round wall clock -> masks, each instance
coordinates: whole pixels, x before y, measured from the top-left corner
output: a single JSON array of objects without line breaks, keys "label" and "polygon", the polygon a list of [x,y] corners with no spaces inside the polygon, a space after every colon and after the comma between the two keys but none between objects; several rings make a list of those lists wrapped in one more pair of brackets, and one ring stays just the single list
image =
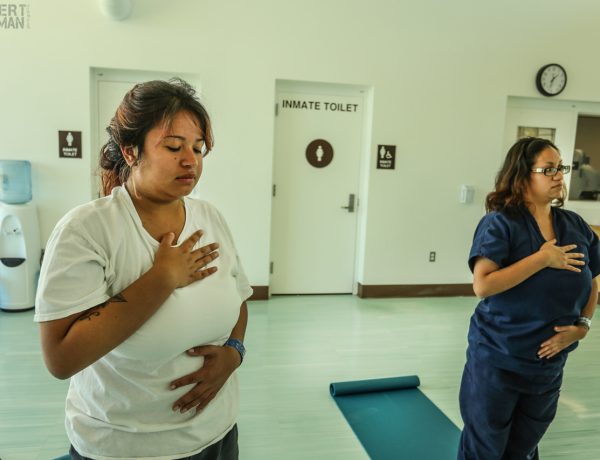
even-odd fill
[{"label": "round wall clock", "polygon": [[561,65],[554,63],[548,64],[540,68],[536,76],[536,85],[539,92],[546,96],[555,96],[561,93],[566,86],[567,81],[567,77],[565,69]]}]

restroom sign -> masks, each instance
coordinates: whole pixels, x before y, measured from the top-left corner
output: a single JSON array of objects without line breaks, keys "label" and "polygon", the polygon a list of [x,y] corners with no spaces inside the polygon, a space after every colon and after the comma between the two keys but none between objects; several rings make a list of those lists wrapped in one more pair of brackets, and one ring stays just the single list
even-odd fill
[{"label": "restroom sign", "polygon": [[329,142],[325,140],[321,139],[316,139],[309,143],[306,149],[306,158],[309,164],[317,168],[321,168],[325,167],[329,165],[333,159],[333,148]]},{"label": "restroom sign", "polygon": [[396,145],[378,145],[377,150],[377,169],[395,169],[395,165]]},{"label": "restroom sign", "polygon": [[353,103],[337,102],[331,101],[291,99],[283,99],[281,102],[282,109],[294,109],[314,111],[336,112],[355,113],[359,110],[359,104]]},{"label": "restroom sign", "polygon": [[81,131],[59,131],[59,158],[82,158],[82,144],[81,139],[82,135]]}]

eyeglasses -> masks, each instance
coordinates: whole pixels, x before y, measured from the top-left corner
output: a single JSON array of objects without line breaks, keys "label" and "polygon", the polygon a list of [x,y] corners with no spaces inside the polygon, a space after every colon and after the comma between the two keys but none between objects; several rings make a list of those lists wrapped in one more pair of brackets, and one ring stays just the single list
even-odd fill
[{"label": "eyeglasses", "polygon": [[571,170],[571,166],[569,165],[562,165],[558,167],[536,168],[531,169],[531,172],[539,173],[543,173],[546,176],[554,176],[559,172],[560,172],[564,175],[568,174]]}]

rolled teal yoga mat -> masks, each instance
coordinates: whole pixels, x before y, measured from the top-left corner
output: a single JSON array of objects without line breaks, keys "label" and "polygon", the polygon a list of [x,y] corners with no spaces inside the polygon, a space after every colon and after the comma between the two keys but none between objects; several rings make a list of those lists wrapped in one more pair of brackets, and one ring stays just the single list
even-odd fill
[{"label": "rolled teal yoga mat", "polygon": [[330,392],[351,427],[372,460],[456,460],[460,431],[418,388],[420,382],[418,376],[399,377],[330,383]]}]

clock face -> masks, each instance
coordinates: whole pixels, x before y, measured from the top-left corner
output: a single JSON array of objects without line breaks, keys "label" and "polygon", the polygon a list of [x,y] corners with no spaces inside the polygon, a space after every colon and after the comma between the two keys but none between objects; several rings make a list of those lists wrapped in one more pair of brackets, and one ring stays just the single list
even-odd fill
[{"label": "clock face", "polygon": [[562,92],[566,86],[567,78],[566,72],[564,68],[558,64],[549,64],[542,67],[538,72],[536,79],[536,86],[541,93],[547,96],[554,96]]}]

